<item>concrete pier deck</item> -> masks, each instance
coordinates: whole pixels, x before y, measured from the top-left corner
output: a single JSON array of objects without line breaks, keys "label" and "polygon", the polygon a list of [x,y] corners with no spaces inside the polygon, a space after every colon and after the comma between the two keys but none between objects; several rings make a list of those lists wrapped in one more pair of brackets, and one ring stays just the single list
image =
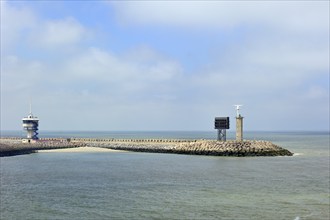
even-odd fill
[{"label": "concrete pier deck", "polygon": [[271,142],[267,141],[244,140],[239,142],[235,141],[229,141],[199,140],[166,139],[106,139],[84,138],[71,138],[67,139],[53,138],[45,138],[41,139],[35,143],[22,143],[22,139],[18,138],[0,138],[0,156],[8,156],[35,152],[39,150],[45,150],[82,147],[92,147],[105,148],[115,150],[121,150],[139,152],[162,153],[173,153],[178,154],[201,155],[226,156],[242,157],[247,156],[291,156],[294,154],[289,151],[276,145]]}]

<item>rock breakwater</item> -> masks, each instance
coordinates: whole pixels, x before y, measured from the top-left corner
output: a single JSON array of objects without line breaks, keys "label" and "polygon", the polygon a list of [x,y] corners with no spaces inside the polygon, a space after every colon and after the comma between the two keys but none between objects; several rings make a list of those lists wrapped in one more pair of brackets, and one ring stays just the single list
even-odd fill
[{"label": "rock breakwater", "polygon": [[276,145],[271,142],[267,141],[241,141],[243,142],[229,141],[224,142],[222,141],[203,140],[183,141],[174,141],[176,140],[160,142],[150,141],[143,141],[111,141],[110,142],[104,141],[95,142],[93,141],[85,142],[87,146],[96,147],[102,147],[111,149],[116,150],[122,150],[140,152],[163,153],[188,154],[193,155],[202,155],[225,156],[243,157],[246,156],[291,156],[294,154],[289,151]]},{"label": "rock breakwater", "polygon": [[64,139],[52,140],[42,140],[35,143],[22,143],[22,139],[16,138],[1,138],[0,141],[0,157],[9,156],[13,156],[17,155],[34,153],[38,151],[38,150],[57,149],[70,148],[74,148],[78,147],[85,146],[85,144],[76,142],[75,143],[71,142],[68,142],[68,141]]},{"label": "rock breakwater", "polygon": [[248,140],[240,142],[233,141],[229,141],[197,140],[155,139],[100,139],[80,138],[58,139],[50,138],[41,140],[35,143],[22,144],[20,138],[13,138],[11,139],[1,139],[0,146],[0,156],[7,156],[25,153],[32,153],[38,150],[49,149],[69,148],[86,146],[89,147],[97,147],[106,148],[114,150],[121,150],[139,152],[162,153],[188,154],[193,155],[233,156],[235,157],[254,156],[292,156],[293,153],[268,141],[256,141]]}]

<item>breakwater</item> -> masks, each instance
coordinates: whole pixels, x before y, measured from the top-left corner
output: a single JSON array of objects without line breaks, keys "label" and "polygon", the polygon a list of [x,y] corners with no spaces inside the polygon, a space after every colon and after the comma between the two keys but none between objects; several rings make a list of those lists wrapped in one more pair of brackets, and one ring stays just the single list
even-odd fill
[{"label": "breakwater", "polygon": [[0,157],[7,156],[13,156],[17,155],[34,153],[38,151],[39,150],[56,149],[73,148],[85,146],[85,144],[77,142],[69,142],[69,141],[65,139],[41,140],[34,143],[22,143],[22,139],[20,138],[1,138],[0,141]]},{"label": "breakwater", "polygon": [[202,140],[127,140],[115,141],[117,140],[107,141],[102,140],[96,141],[91,140],[85,142],[87,146],[94,147],[102,147],[117,150],[122,150],[140,152],[163,153],[173,153],[180,154],[201,155],[226,156],[234,156],[238,157],[247,156],[292,156],[293,154],[289,151],[274,144],[268,141],[251,141],[247,140],[242,142],[230,141],[222,142],[224,141]]},{"label": "breakwater", "polygon": [[29,143],[25,144],[21,143],[21,139],[17,138],[6,139],[2,138],[0,144],[0,155],[5,156],[9,153],[23,153],[26,151],[34,152],[38,150],[49,149],[69,148],[86,146],[89,147],[98,147],[116,150],[121,150],[139,152],[162,153],[188,154],[193,155],[233,156],[237,157],[250,156],[292,156],[293,153],[268,141],[245,140],[240,142],[230,141],[198,140],[165,139],[106,139],[84,138],[71,138],[67,139],[49,138],[41,139],[35,143]]}]

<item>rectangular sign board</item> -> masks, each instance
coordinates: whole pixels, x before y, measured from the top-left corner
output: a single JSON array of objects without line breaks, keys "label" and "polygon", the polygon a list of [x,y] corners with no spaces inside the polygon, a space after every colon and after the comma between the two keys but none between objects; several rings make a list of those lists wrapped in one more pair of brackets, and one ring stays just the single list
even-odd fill
[{"label": "rectangular sign board", "polygon": [[229,117],[216,117],[215,120],[215,129],[229,129]]}]

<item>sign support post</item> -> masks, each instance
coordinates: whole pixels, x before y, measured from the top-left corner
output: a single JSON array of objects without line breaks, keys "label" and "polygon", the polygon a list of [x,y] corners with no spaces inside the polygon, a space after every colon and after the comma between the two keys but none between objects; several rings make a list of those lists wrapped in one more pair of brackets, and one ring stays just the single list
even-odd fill
[{"label": "sign support post", "polygon": [[226,129],[229,129],[229,117],[216,117],[215,120],[215,129],[219,130],[218,131],[217,140],[220,141],[226,141]]}]

